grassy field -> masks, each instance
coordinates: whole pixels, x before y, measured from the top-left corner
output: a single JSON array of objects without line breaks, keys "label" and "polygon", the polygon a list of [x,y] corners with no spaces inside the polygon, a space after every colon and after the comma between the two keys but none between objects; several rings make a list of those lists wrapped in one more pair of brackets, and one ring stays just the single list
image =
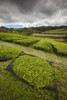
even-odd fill
[{"label": "grassy field", "polygon": [[56,29],[43,32],[39,34],[40,33],[36,33],[32,34],[33,36],[38,37],[45,38],[49,38],[53,39],[57,41],[67,42],[67,28],[59,28],[61,29]]},{"label": "grassy field", "polygon": [[63,29],[58,29],[46,31],[46,33],[51,34],[67,34],[67,28],[61,28]]},{"label": "grassy field", "polygon": [[67,41],[66,34],[51,34],[45,33],[47,34],[31,34],[35,37],[44,38],[48,38],[56,40],[56,41],[65,42]]},{"label": "grassy field", "polygon": [[[20,80],[9,71],[6,71],[4,70],[7,66],[12,60],[11,60],[4,62],[0,62],[0,100],[16,100],[14,99],[19,100],[17,99],[22,100],[22,99],[25,100],[32,100],[30,99],[35,100],[56,100],[55,93],[52,91],[51,91],[44,89],[45,90],[41,89],[38,89],[34,88],[34,89]],[[55,75],[56,85],[57,83],[59,95],[59,100],[67,100],[67,58],[62,56],[62,57],[55,54],[48,53],[43,51],[37,50],[33,49],[35,48],[27,47],[23,46],[7,42],[1,41],[0,40],[0,45],[8,46],[13,48],[17,49],[17,48],[22,51],[29,54],[32,54],[41,58],[45,60],[51,61],[53,62],[52,64]],[[20,60],[19,61],[20,63]],[[18,62],[17,63],[18,65]]]}]

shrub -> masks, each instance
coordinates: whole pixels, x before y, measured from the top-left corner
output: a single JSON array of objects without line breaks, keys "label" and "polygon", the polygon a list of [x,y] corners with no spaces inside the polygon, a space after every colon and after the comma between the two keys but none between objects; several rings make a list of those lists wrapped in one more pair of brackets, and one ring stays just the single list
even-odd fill
[{"label": "shrub", "polygon": [[29,82],[36,87],[40,87],[49,86],[53,85],[53,80],[54,76],[52,75],[53,71],[53,69],[46,60],[41,59],[37,57],[33,57],[28,55],[25,55],[21,56],[19,58],[15,59],[15,61],[13,63],[13,70],[19,75],[27,81]]},{"label": "shrub", "polygon": [[51,91],[44,89],[45,90],[41,89],[34,89],[30,86],[26,84],[22,81],[20,80],[9,71],[4,70],[5,68],[5,66],[2,66],[0,63],[0,100],[45,100],[43,99],[48,100],[55,100],[55,93]]},{"label": "shrub", "polygon": [[26,46],[27,46],[39,41],[40,39],[41,38],[30,37],[16,34],[6,33],[0,33],[0,40],[11,42],[20,44]]},{"label": "shrub", "polygon": [[34,48],[46,51],[51,53],[55,53],[62,56],[66,56],[67,54],[67,44],[60,42],[55,41],[51,39],[41,39],[40,41],[33,45]]},{"label": "shrub", "polygon": [[17,40],[14,40],[14,43],[16,43],[26,46],[28,46],[39,41],[41,39],[30,37],[29,38]]},{"label": "shrub", "polygon": [[22,51],[11,47],[1,45],[0,48],[0,57],[11,58],[13,59],[19,55]]},{"label": "shrub", "polygon": [[54,47],[54,49],[55,47],[57,51],[56,52],[57,54],[64,55],[66,56],[67,54],[67,44],[65,43],[55,41],[51,39],[47,39],[47,42],[48,40],[50,44],[51,43]]},{"label": "shrub", "polygon": [[49,52],[53,52],[53,49],[51,45],[47,40],[48,39],[41,39],[40,41],[33,45],[34,48],[42,50]]}]

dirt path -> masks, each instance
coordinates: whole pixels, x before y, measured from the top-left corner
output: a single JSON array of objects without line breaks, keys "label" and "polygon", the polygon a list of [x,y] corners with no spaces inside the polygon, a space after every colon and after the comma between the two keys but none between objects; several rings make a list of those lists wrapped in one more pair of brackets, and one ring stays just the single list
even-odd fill
[{"label": "dirt path", "polygon": [[61,42],[65,40],[63,39],[53,39],[56,41],[60,41]]},{"label": "dirt path", "polygon": [[51,34],[33,34],[33,36],[49,36],[60,37],[65,37],[67,35],[63,35]]}]

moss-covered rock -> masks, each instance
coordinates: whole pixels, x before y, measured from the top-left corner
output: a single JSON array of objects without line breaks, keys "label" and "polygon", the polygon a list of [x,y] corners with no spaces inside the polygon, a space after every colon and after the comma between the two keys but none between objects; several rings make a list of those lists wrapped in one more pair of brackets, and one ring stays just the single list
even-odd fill
[{"label": "moss-covered rock", "polygon": [[53,81],[54,77],[52,74],[53,73],[53,69],[49,64],[47,61],[37,57],[33,57],[28,55],[22,55],[24,56],[20,56],[18,59],[17,57],[13,63],[13,69],[15,73],[16,73],[28,82],[29,82],[33,85],[37,87],[42,87],[49,86],[53,85]]}]

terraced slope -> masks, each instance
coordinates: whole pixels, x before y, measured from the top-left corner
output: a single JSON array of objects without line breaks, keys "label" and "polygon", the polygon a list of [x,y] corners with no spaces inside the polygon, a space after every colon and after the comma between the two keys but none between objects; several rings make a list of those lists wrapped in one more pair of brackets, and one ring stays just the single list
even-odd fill
[{"label": "terraced slope", "polygon": [[67,54],[67,44],[60,42],[55,41],[51,39],[45,39],[39,38],[31,37],[20,35],[8,33],[0,33],[0,40],[5,41],[6,41],[18,44],[26,46],[30,46],[30,45],[35,48],[37,49],[41,49],[40,50],[52,53],[54,53],[58,54],[62,56],[66,56]]}]

